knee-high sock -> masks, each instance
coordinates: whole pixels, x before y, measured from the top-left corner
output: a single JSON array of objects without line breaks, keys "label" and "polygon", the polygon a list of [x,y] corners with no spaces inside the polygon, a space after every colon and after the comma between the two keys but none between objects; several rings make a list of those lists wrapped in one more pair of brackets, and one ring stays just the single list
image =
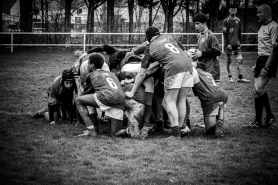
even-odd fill
[{"label": "knee-high sock", "polygon": [[256,121],[260,123],[261,123],[262,119],[263,106],[262,97],[263,96],[258,96],[260,97],[255,98],[255,103],[256,117]]},{"label": "knee-high sock", "polygon": [[261,96],[261,98],[262,102],[265,108],[267,116],[270,116],[272,114],[270,105],[268,96],[266,92]]},{"label": "knee-high sock", "polygon": [[143,120],[143,122],[149,122],[150,118],[152,114],[152,106],[148,105],[146,105],[145,108]]}]

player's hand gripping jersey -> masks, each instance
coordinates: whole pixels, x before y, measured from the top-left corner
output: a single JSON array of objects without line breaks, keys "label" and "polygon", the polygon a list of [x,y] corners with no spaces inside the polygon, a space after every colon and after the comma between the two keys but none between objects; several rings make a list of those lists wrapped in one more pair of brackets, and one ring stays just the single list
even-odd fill
[{"label": "player's hand gripping jersey", "polygon": [[116,74],[100,69],[96,70],[89,74],[86,78],[86,83],[88,83],[88,79],[89,80],[95,93],[97,93],[97,95],[96,96],[101,103],[107,106],[124,110],[125,106],[125,95],[118,79],[115,75]]},{"label": "player's hand gripping jersey", "polygon": [[141,67],[146,68],[148,68],[151,62],[157,61],[163,65],[166,71],[165,72],[165,78],[175,75],[179,73],[191,71],[192,73],[192,68],[191,59],[188,54],[184,51],[184,47],[176,40],[174,36],[170,35],[161,35],[152,40],[151,42],[146,49],[144,53],[144,59],[143,59]]}]

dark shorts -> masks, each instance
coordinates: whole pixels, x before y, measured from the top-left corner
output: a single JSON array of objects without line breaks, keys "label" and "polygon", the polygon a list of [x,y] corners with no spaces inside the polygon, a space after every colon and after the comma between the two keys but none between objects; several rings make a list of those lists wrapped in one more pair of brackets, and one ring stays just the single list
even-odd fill
[{"label": "dark shorts", "polygon": [[[257,59],[256,64],[254,77],[257,78],[258,78],[267,61],[269,56],[259,56]],[[276,78],[276,77],[278,62],[274,61],[276,62],[273,62],[272,66],[269,66],[269,71],[267,76],[271,78]]]},{"label": "dark shorts", "polygon": [[226,52],[226,54],[229,55],[235,54],[233,55],[241,54],[241,47],[239,46],[232,46],[232,49],[228,49],[227,47]]}]

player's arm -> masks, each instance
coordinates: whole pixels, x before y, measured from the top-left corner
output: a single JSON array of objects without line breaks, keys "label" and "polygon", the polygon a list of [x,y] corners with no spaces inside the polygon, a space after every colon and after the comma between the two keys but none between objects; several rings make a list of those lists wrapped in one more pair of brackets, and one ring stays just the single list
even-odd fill
[{"label": "player's arm", "polygon": [[132,98],[137,90],[144,80],[149,66],[152,59],[149,53],[149,51],[147,48],[144,54],[145,54],[145,55],[141,64],[141,67],[135,79],[135,81],[131,91],[125,93],[128,98]]},{"label": "player's arm", "polygon": [[215,35],[210,35],[209,38],[209,47],[210,45],[209,49],[208,47],[206,51],[202,51],[202,56],[213,57],[220,56],[221,54],[221,50],[217,39]]},{"label": "player's arm", "polygon": [[156,73],[160,67],[159,61],[158,63],[157,61],[152,63],[151,63],[148,69],[146,74],[145,79],[155,76]]},{"label": "player's arm", "polygon": [[[278,55],[277,57],[278,53],[278,45],[277,47],[278,41],[278,36],[276,31],[274,31],[271,33],[272,39],[273,44],[274,42],[273,46],[272,51],[264,67],[261,71],[261,75],[267,75],[270,69],[273,64],[277,59]],[[273,37],[277,38],[276,39],[273,43]]]},{"label": "player's arm", "polygon": [[224,40],[227,46],[228,44],[229,46],[228,33],[228,23],[226,19],[223,21],[223,28]]}]

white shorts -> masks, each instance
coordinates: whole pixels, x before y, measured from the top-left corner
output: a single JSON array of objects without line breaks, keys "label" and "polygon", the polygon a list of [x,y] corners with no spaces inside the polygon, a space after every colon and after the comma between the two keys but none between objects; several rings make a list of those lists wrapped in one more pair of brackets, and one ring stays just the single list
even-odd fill
[{"label": "white shorts", "polygon": [[151,77],[146,79],[143,81],[143,83],[145,87],[145,92],[154,93],[154,79],[155,78]]},{"label": "white shorts", "polygon": [[197,70],[196,71],[195,67],[193,67],[193,83],[195,84],[199,82],[200,82],[200,81]]},{"label": "white shorts", "polygon": [[96,96],[96,94],[94,94],[94,98],[100,109],[105,112],[105,115],[112,118],[119,120],[123,120],[124,111],[120,109],[111,107],[109,106],[107,106],[101,103]]},{"label": "white shorts", "polygon": [[165,79],[164,80],[164,89],[175,89],[185,87],[193,87],[193,76],[190,71],[186,72],[179,73],[175,75],[169,77]]}]

